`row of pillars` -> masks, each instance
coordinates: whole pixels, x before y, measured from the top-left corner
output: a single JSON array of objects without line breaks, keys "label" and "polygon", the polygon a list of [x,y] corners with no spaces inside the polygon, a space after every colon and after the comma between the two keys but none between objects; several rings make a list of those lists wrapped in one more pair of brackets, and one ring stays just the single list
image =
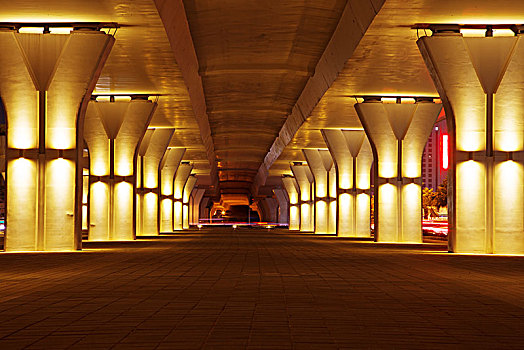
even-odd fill
[{"label": "row of pillars", "polygon": [[374,218],[375,240],[379,242],[401,242],[418,243],[422,241],[421,212],[421,160],[424,147],[443,105],[450,134],[450,167],[448,175],[449,248],[450,252],[493,254],[524,254],[524,109],[522,102],[524,95],[524,46],[521,32],[512,37],[463,37],[458,27],[446,26],[444,31],[433,27],[433,35],[421,37],[418,41],[419,48],[439,93],[442,103],[437,103],[431,98],[398,98],[388,102],[380,98],[368,97],[354,105],[362,126],[362,130],[321,130],[329,150],[303,150],[308,165],[291,164],[292,176],[284,176],[283,181],[288,197],[290,229],[320,233],[334,233],[344,237],[369,237],[369,209],[370,204],[369,173],[374,159]]},{"label": "row of pillars", "polygon": [[[118,100],[112,97],[105,101],[92,99],[92,93],[101,71],[114,43],[114,37],[94,28],[77,28],[69,34],[22,34],[13,29],[0,29],[0,94],[6,113],[7,130],[6,171],[6,217],[5,250],[10,251],[64,251],[81,249],[82,240],[82,225],[87,226],[89,240],[130,240],[141,235],[152,235],[187,228],[192,209],[199,206],[191,203],[201,199],[204,191],[195,189],[196,177],[191,174],[192,165],[181,161],[185,150],[167,148],[175,129],[147,129],[158,103],[145,96],[135,96],[129,100]],[[89,150],[89,180],[84,182],[83,156],[84,142]]]}]

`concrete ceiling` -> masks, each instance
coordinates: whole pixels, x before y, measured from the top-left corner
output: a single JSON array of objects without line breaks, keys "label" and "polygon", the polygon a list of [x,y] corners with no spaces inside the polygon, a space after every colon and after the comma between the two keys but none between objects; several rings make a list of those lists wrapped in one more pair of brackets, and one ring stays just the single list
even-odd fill
[{"label": "concrete ceiling", "polygon": [[116,33],[116,42],[94,93],[160,93],[159,107],[152,121],[152,127],[176,127],[170,146],[188,148],[184,159],[195,162],[195,173],[208,175],[207,184],[219,177],[223,193],[253,193],[266,183],[274,186],[279,183],[267,178],[289,172],[289,161],[303,160],[302,148],[326,148],[319,130],[323,128],[348,128],[361,126],[353,109],[354,95],[371,94],[414,95],[437,95],[416,46],[417,32],[409,28],[416,23],[524,23],[524,2],[515,0],[480,1],[476,0],[347,0],[294,0],[280,1],[258,0],[66,0],[2,0],[1,22],[117,22],[123,26]]}]

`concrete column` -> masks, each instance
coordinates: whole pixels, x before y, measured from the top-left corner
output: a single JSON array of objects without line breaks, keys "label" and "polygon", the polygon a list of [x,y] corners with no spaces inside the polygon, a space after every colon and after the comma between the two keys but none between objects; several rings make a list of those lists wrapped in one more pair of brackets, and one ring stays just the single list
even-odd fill
[{"label": "concrete column", "polygon": [[[419,48],[442,99],[448,120],[451,154],[448,194],[449,232],[449,250],[453,252],[511,254],[524,254],[524,125],[523,121],[524,77],[523,72],[524,44],[521,29],[515,28],[518,35],[511,37],[463,37],[455,27],[454,33],[437,33],[430,37],[421,37],[418,42]],[[489,29],[485,35],[491,35]]]},{"label": "concrete column", "polygon": [[290,166],[295,178],[300,191],[299,203],[300,207],[300,231],[310,232],[314,232],[314,224],[315,220],[314,203],[313,199],[315,195],[314,184],[314,178],[308,166],[304,164],[296,163]]},{"label": "concrete column", "polygon": [[190,216],[190,220],[189,224],[192,225],[197,225],[199,224],[200,214],[200,206],[203,196],[204,195],[206,190],[202,188],[194,188],[193,191],[191,195]]},{"label": "concrete column", "polygon": [[67,251],[81,248],[82,169],[79,161],[82,157],[83,143],[82,139],[85,110],[101,70],[114,42],[114,37],[95,30],[76,30],[68,34],[20,34],[13,30],[1,30],[0,35],[0,91],[7,115],[7,219],[5,245],[6,251]]},{"label": "concrete column", "polygon": [[173,187],[174,191],[173,222],[173,230],[182,230],[184,222],[184,192],[186,184],[193,168],[193,165],[188,162],[183,161],[179,166],[175,175]]},{"label": "concrete column", "polygon": [[173,210],[174,192],[173,183],[175,174],[186,150],[185,148],[171,148],[167,150],[161,165],[160,177],[161,177],[160,186],[161,184],[160,192],[161,196],[160,205],[160,232],[173,232]]},{"label": "concrete column", "polygon": [[394,103],[383,103],[378,99],[371,99],[355,105],[357,113],[370,141],[377,164],[375,174],[375,210],[374,214],[375,226],[375,241],[380,242],[405,242],[418,243],[422,242],[421,191],[421,160],[424,147],[442,107],[428,99],[420,99],[415,103],[402,103],[400,98]]},{"label": "concrete column", "polygon": [[278,215],[277,219],[279,224],[289,224],[289,199],[286,194],[286,190],[277,188],[273,190],[278,203]]},{"label": "concrete column", "polygon": [[363,129],[354,129],[350,130],[321,130],[335,163],[336,173],[338,174],[337,187],[338,208],[337,223],[337,235],[341,237],[370,237],[370,185],[371,167],[373,160],[373,156],[370,143]]},{"label": "concrete column", "polygon": [[134,199],[135,185],[137,172],[134,166],[137,155],[137,148],[155,111],[157,104],[142,97],[125,101],[107,98],[97,97],[100,101],[94,100],[89,103],[86,114],[84,130],[84,138],[89,150],[90,161],[89,168],[89,216],[88,239],[94,241],[132,240],[135,236],[134,215]]},{"label": "concrete column", "polygon": [[190,204],[191,195],[194,188],[197,182],[197,178],[195,174],[190,174],[188,178],[184,187],[183,198],[183,224],[182,228],[185,229],[189,229]]},{"label": "concrete column", "polygon": [[289,219],[289,230],[300,230],[300,203],[299,205],[300,191],[296,179],[292,176],[283,176],[282,180],[289,199],[289,211],[288,215]]},{"label": "concrete column", "polygon": [[140,169],[140,176],[141,182],[137,184],[137,236],[145,236],[158,235],[160,230],[160,203],[159,199],[160,193],[160,176],[161,160],[163,159],[174,132],[171,127],[166,129],[148,129],[146,135],[149,134],[141,143],[137,160],[137,168]]},{"label": "concrete column", "polygon": [[333,165],[333,160],[328,150],[304,149],[303,152],[307,161],[310,170],[314,177],[315,195],[314,199],[315,211],[315,233],[320,234],[336,234],[336,210],[337,206],[336,199],[336,174]]}]

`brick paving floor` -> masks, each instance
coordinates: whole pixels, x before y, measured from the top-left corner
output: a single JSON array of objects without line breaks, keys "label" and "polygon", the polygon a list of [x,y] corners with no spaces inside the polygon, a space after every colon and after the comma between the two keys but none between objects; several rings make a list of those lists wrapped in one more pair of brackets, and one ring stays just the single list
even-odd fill
[{"label": "brick paving floor", "polygon": [[487,349],[524,348],[524,257],[470,256],[446,254],[442,245],[406,246],[386,245],[307,235],[292,235],[276,231],[216,229],[212,232],[203,232],[122,243],[87,243],[85,252],[76,253],[0,254],[0,349],[26,348],[31,349],[201,349],[349,349],[464,348]]}]

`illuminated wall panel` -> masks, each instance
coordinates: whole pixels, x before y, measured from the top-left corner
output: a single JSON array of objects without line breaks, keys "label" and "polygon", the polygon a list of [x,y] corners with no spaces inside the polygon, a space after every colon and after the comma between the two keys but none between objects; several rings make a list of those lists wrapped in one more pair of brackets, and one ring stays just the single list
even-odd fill
[{"label": "illuminated wall panel", "polygon": [[375,176],[375,187],[378,187],[374,217],[375,221],[375,240],[379,242],[406,242],[417,243],[422,242],[421,211],[421,160],[424,147],[442,107],[440,104],[434,103],[432,98],[417,98],[414,103],[403,103],[402,98],[397,98],[395,103],[385,103],[373,98],[365,99],[364,103],[355,103],[355,108],[376,155],[377,170]]},{"label": "illuminated wall panel", "polygon": [[56,251],[81,249],[82,175],[76,173],[76,163],[81,155],[81,148],[77,151],[77,123],[83,123],[85,107],[103,64],[108,56],[114,40],[112,36],[98,31],[76,31],[66,35],[40,34],[24,34],[6,30],[0,32],[0,94],[6,109],[8,129],[7,175],[6,251],[24,251],[43,250]]},{"label": "illuminated wall panel", "polygon": [[[98,101],[94,99],[88,104],[84,128],[84,138],[88,146],[90,158],[90,180],[91,184],[88,240],[100,241],[131,240],[135,239],[135,231],[133,205],[137,174],[133,165],[136,157],[138,146],[156,109],[156,103],[140,97],[130,99],[129,101],[117,100]],[[107,193],[100,190],[102,182],[105,186]]]},{"label": "illuminated wall panel", "polygon": [[[446,105],[450,143],[449,201],[449,250],[455,252],[509,254],[524,254],[524,205],[523,183],[524,123],[522,118],[524,93],[524,81],[522,61],[524,57],[524,43],[521,35],[509,37],[463,37],[458,32],[451,34],[441,33],[418,39],[419,48],[432,75],[443,101]],[[455,59],[449,60],[451,54]]]}]

